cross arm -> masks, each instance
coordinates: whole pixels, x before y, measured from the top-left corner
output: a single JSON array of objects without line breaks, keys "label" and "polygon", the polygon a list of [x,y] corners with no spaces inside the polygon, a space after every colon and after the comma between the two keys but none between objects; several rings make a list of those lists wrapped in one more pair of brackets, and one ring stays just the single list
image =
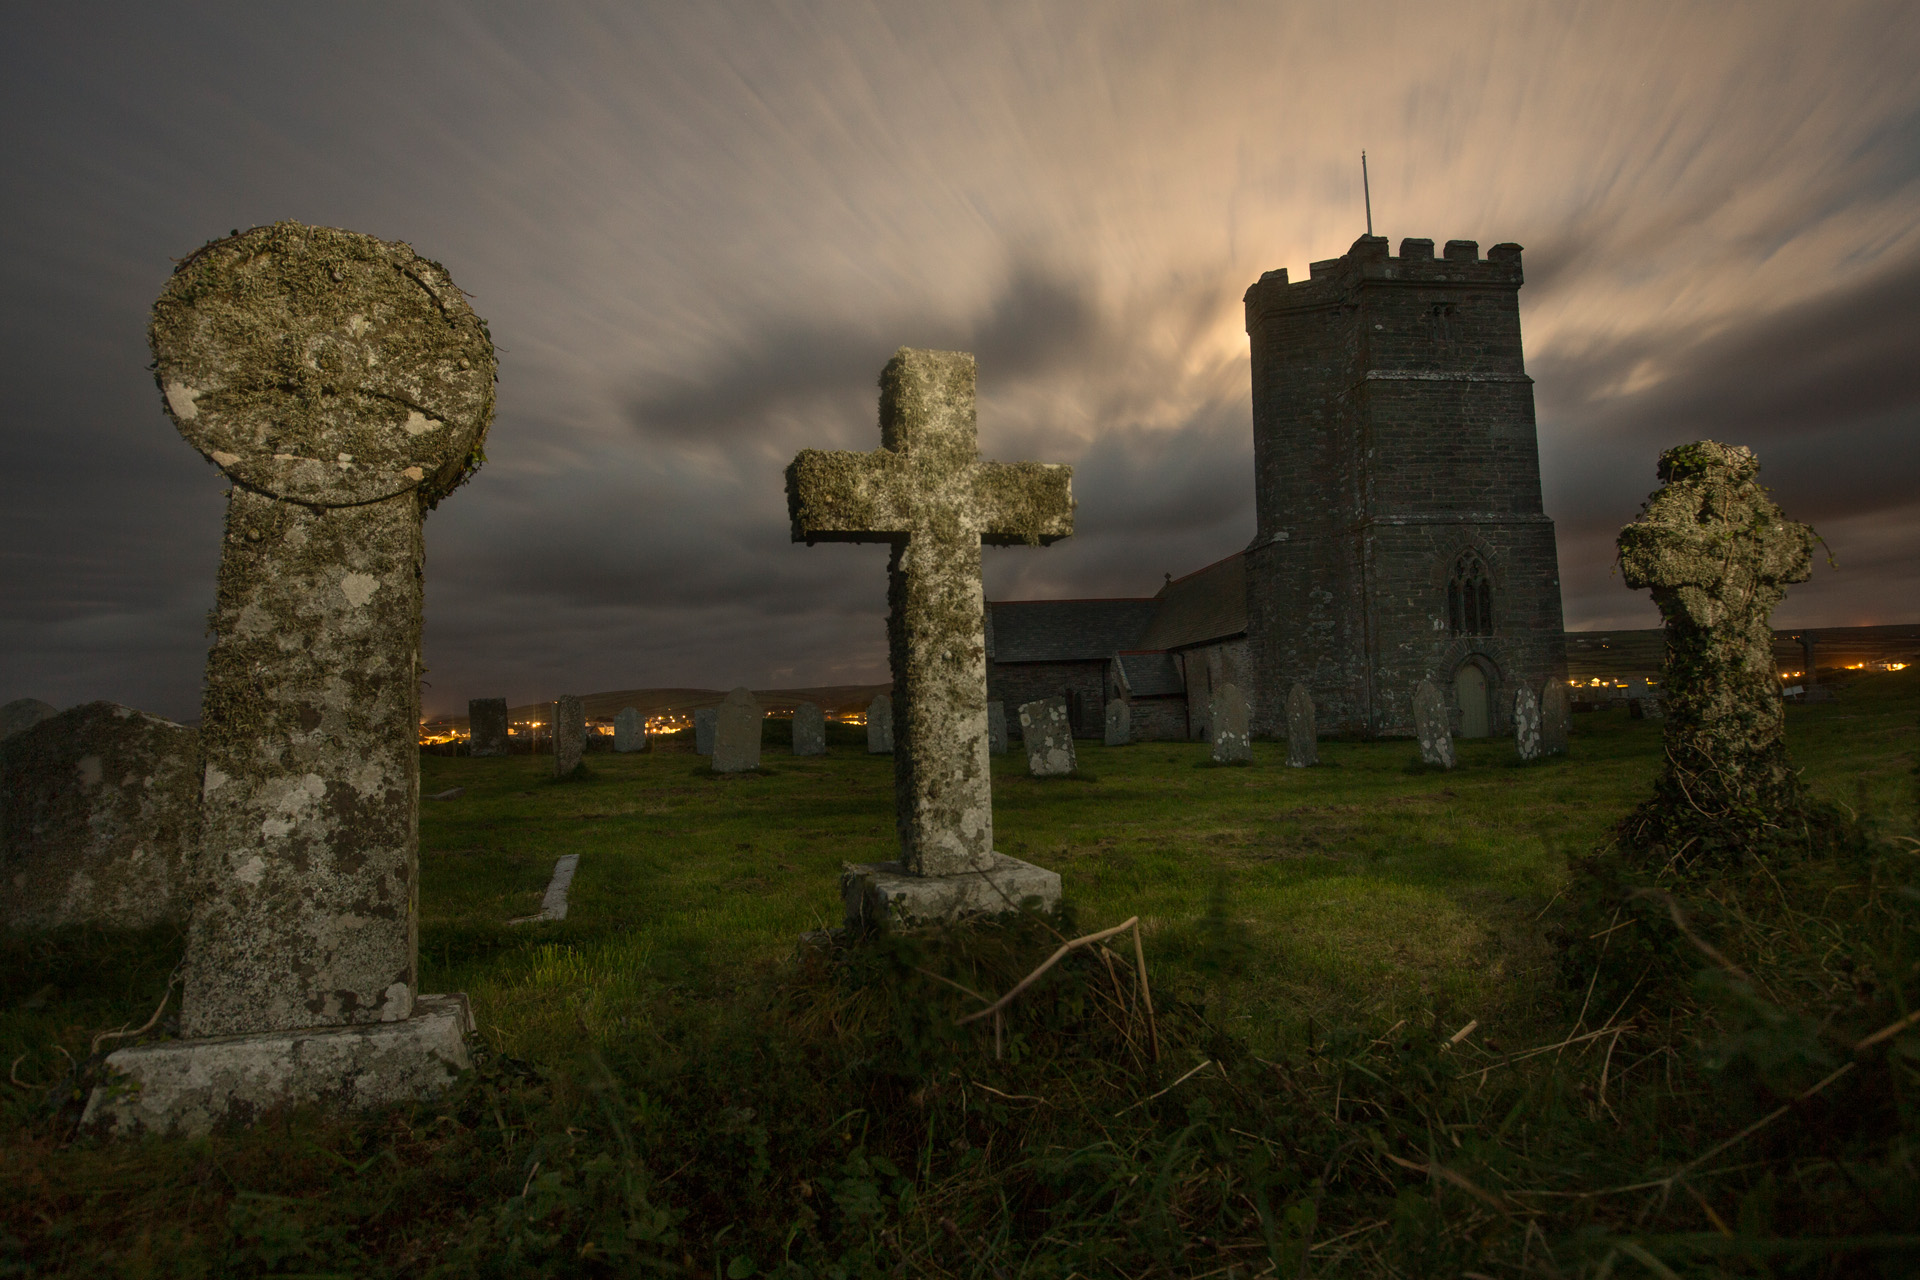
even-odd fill
[{"label": "cross arm", "polygon": [[1072,466],[1029,462],[1008,463],[982,462],[975,472],[975,495],[983,516],[981,542],[992,545],[1044,545],[1072,535],[1075,502],[1071,494]]},{"label": "cross arm", "polygon": [[786,470],[787,490],[793,542],[836,541],[890,541],[911,531],[910,474],[902,456],[885,449],[867,453],[808,449],[800,452]]}]

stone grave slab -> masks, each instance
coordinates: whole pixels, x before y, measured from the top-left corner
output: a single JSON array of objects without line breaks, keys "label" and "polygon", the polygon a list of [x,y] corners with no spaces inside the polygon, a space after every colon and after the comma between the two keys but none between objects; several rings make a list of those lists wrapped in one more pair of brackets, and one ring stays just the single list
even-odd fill
[{"label": "stone grave slab", "polygon": [[495,359],[485,326],[441,267],[405,246],[346,231],[281,222],[210,243],[180,260],[154,307],[150,335],[164,408],[184,437],[232,481],[199,730],[205,775],[178,1040],[119,1051],[109,1061],[126,1079],[107,1082],[90,1106],[110,1127],[165,1128],[248,1118],[276,1102],[320,1099],[351,1105],[431,1095],[464,1063],[465,1000],[417,997],[418,724],[424,516],[476,468],[493,407]]},{"label": "stone grave slab", "polygon": [[714,748],[714,736],[719,714],[719,707],[705,707],[694,710],[695,752],[700,755],[711,756]]},{"label": "stone grave slab", "polygon": [[1422,761],[1426,764],[1450,770],[1455,767],[1456,760],[1451,731],[1449,707],[1438,688],[1429,680],[1422,680],[1416,689],[1413,708],[1416,734]]},{"label": "stone grave slab", "polygon": [[1317,764],[1317,733],[1315,709],[1310,692],[1304,683],[1296,682],[1291,686],[1286,703],[1286,719],[1288,748],[1286,764],[1291,767],[1310,767]]},{"label": "stone grave slab", "polygon": [[989,752],[993,755],[1003,755],[1008,752],[1009,742],[1005,703],[997,700],[988,703],[988,734]]},{"label": "stone grave slab", "polygon": [[645,719],[636,708],[628,707],[619,712],[614,719],[614,750],[618,753],[636,753],[645,752],[650,748]]},{"label": "stone grave slab", "polygon": [[812,702],[804,702],[795,708],[791,726],[792,740],[792,754],[796,756],[818,756],[826,754],[825,719],[821,708]]},{"label": "stone grave slab", "polygon": [[1541,715],[1537,697],[1531,688],[1523,686],[1515,691],[1513,716],[1516,752],[1522,761],[1534,761],[1544,754],[1541,729]]},{"label": "stone grave slab", "polygon": [[1132,741],[1130,707],[1124,700],[1112,699],[1106,703],[1104,719],[1104,746],[1120,746],[1128,744]]},{"label": "stone grave slab", "polygon": [[[889,543],[889,649],[894,683],[892,715],[899,864],[848,868],[856,882],[902,872],[922,882],[956,876],[1001,880],[1009,871],[993,848],[981,560],[982,543],[1039,545],[1071,534],[1070,468],[1030,463],[1001,464],[979,458],[975,413],[975,365],[971,354],[901,349],[881,376],[881,449],[868,454],[804,450],[787,469],[788,495],[794,541],[877,541]],[[923,903],[943,914],[957,902],[946,886],[919,883]],[[848,919],[855,929],[925,916],[864,913]],[[866,904],[869,895],[843,889],[843,901]]]},{"label": "stone grave slab", "polygon": [[0,744],[0,926],[27,930],[82,924],[109,929],[138,929],[189,917],[187,870],[199,837],[201,769],[196,731],[173,722],[105,701],[75,707],[21,730]]},{"label": "stone grave slab", "polygon": [[504,698],[469,700],[469,755],[475,757],[498,757],[508,755],[510,736],[508,705]]},{"label": "stone grave slab", "polygon": [[736,687],[728,693],[718,710],[710,767],[717,773],[749,772],[760,768],[763,711],[750,690],[744,687]]},{"label": "stone grave slab", "polygon": [[1566,754],[1569,748],[1571,709],[1567,687],[1563,681],[1550,678],[1544,685],[1541,696],[1541,737],[1543,754]]},{"label": "stone grave slab", "polygon": [[1067,700],[1058,695],[1024,704],[1019,708],[1018,715],[1027,756],[1030,776],[1038,777],[1065,776],[1076,771],[1077,761]]},{"label": "stone grave slab", "polygon": [[1248,763],[1252,758],[1249,727],[1249,709],[1246,699],[1235,683],[1227,682],[1216,687],[1212,694],[1210,710],[1212,744],[1211,759],[1218,764]]},{"label": "stone grave slab", "polygon": [[571,773],[582,764],[586,743],[586,723],[582,700],[576,695],[563,695],[552,704],[550,717],[555,777],[563,777]]},{"label": "stone grave slab", "polygon": [[872,754],[892,754],[895,749],[894,731],[895,727],[892,701],[889,695],[882,694],[876,696],[867,709],[866,724],[868,751]]}]

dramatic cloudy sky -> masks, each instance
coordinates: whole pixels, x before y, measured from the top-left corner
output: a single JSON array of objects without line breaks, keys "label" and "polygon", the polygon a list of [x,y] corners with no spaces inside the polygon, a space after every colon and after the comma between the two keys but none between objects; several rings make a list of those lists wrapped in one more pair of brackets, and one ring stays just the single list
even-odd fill
[{"label": "dramatic cloudy sky", "polygon": [[0,698],[114,699],[180,717],[195,715],[225,486],[162,417],[143,335],[149,306],[177,257],[226,232],[287,217],[405,240],[446,265],[489,322],[500,350],[500,398],[484,471],[428,520],[427,707],[630,686],[830,683],[883,678],[884,549],[788,543],[780,469],[799,447],[875,447],[875,376],[898,345],[962,347],[979,355],[982,446],[990,456],[1075,463],[1079,533],[1053,549],[988,551],[990,596],[1134,595],[1241,547],[1254,528],[1244,288],[1264,270],[1339,255],[1362,229],[1357,154],[1369,151],[1378,232],[1526,245],[1522,313],[1570,627],[1651,626],[1652,608],[1610,576],[1611,537],[1651,488],[1658,449],[1703,435],[1753,445],[1789,513],[1815,523],[1836,555],[1776,615],[1785,625],[1908,622],[1920,616],[1920,10],[1896,4],[1605,4],[637,3],[14,6],[0,50],[0,505],[5,522]]}]

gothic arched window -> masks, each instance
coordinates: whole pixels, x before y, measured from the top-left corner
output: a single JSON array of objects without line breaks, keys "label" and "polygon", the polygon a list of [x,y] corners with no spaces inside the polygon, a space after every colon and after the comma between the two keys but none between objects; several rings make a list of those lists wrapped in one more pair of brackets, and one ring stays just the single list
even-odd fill
[{"label": "gothic arched window", "polygon": [[1484,561],[1476,551],[1470,549],[1461,553],[1454,566],[1447,588],[1449,628],[1453,636],[1492,635],[1493,619],[1491,578]]}]

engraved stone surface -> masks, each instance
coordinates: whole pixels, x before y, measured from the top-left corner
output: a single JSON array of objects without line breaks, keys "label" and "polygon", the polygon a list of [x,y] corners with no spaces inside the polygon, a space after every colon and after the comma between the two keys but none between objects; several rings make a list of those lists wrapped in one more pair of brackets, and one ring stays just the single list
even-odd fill
[{"label": "engraved stone surface", "polygon": [[585,748],[586,732],[584,707],[581,699],[574,695],[563,695],[551,705],[551,727],[555,776],[566,776],[581,765]]},{"label": "engraved stone surface", "polygon": [[195,1138],[222,1126],[250,1124],[270,1112],[291,1105],[325,1105],[356,1111],[435,1098],[471,1063],[466,1042],[474,1027],[465,995],[418,995],[412,1016],[402,1021],[249,1034],[183,1041],[161,1041],[118,1050],[104,1060],[109,1082],[93,1090],[80,1123],[83,1131],[113,1135],[170,1134]]},{"label": "engraved stone surface", "polygon": [[1522,761],[1531,761],[1540,758],[1544,753],[1541,729],[1541,716],[1537,697],[1531,688],[1523,686],[1515,691],[1513,716],[1516,752]]},{"label": "engraved stone surface", "polygon": [[1030,775],[1037,777],[1062,776],[1073,773],[1077,766],[1074,741],[1066,699],[1060,695],[1023,704],[1018,712]]},{"label": "engraved stone surface", "polygon": [[1317,764],[1317,732],[1314,703],[1306,684],[1297,682],[1290,689],[1286,704],[1286,724],[1288,748],[1286,763],[1292,767],[1310,767]]},{"label": "engraved stone surface", "polygon": [[648,751],[649,745],[645,719],[636,708],[628,707],[617,713],[614,722],[614,750],[618,753],[635,753]]},{"label": "engraved stone surface", "polygon": [[1127,745],[1132,741],[1130,706],[1119,698],[1107,701],[1104,720],[1104,745],[1111,746]]},{"label": "engraved stone surface", "polygon": [[1543,754],[1566,754],[1569,746],[1571,707],[1566,685],[1558,679],[1549,679],[1544,686],[1541,695],[1541,737]]},{"label": "engraved stone surface", "polygon": [[1456,763],[1448,707],[1442,694],[1430,680],[1422,680],[1416,689],[1413,701],[1414,723],[1422,761],[1431,766],[1452,769]]},{"label": "engraved stone surface", "polygon": [[817,756],[826,754],[825,727],[824,715],[820,707],[810,702],[803,702],[795,709],[791,725],[792,739],[792,753],[796,756]]},{"label": "engraved stone surface", "polygon": [[866,715],[866,731],[869,754],[890,754],[895,750],[894,737],[895,724],[891,697],[880,693],[869,705]]},{"label": "engraved stone surface", "polygon": [[750,690],[744,687],[736,687],[728,693],[718,710],[710,767],[717,773],[749,772],[759,768],[762,736],[762,710]]},{"label": "engraved stone surface", "polygon": [[476,757],[507,756],[509,743],[509,717],[507,703],[504,698],[469,700],[469,755]]},{"label": "engraved stone surface", "polygon": [[793,540],[886,541],[892,548],[889,571],[889,645],[893,679],[896,815],[903,869],[914,876],[943,876],[977,871],[995,857],[987,728],[984,614],[980,572],[982,543],[1039,545],[1071,534],[1070,467],[982,461],[976,444],[975,361],[969,353],[900,349],[881,374],[880,449],[870,453],[802,451],[787,470]]},{"label": "engraved stone surface", "polygon": [[187,867],[199,838],[200,761],[195,730],[106,701],[71,708],[0,742],[0,926],[31,929],[83,924],[103,928],[139,928],[188,918]]},{"label": "engraved stone surface", "polygon": [[424,514],[477,468],[493,406],[494,354],[484,326],[443,268],[401,245],[350,232],[283,222],[214,242],[181,260],[154,307],[150,333],[157,386],[179,432],[232,480],[200,726],[204,767],[201,852],[197,861],[182,1007],[182,1034],[195,1037],[406,1020],[415,998],[419,686]]},{"label": "engraved stone surface", "polygon": [[988,741],[990,755],[1005,755],[1009,748],[1008,727],[1004,702],[996,700],[988,704]]},{"label": "engraved stone surface", "polygon": [[58,709],[43,701],[31,698],[21,698],[0,706],[0,741],[58,714]]},{"label": "engraved stone surface", "polygon": [[1758,481],[1759,463],[1749,449],[1701,440],[1663,453],[1657,472],[1664,487],[1649,496],[1640,519],[1622,529],[1618,541],[1622,574],[1629,588],[1649,589],[1665,620],[1666,654],[1659,701],[1665,717],[1665,763],[1655,787],[1654,809],[1667,839],[1695,831],[1719,839],[1732,824],[1767,823],[1798,803],[1801,789],[1783,741],[1784,715],[1769,618],[1788,585],[1808,579],[1815,537],[1809,526],[1787,519]]},{"label": "engraved stone surface", "polygon": [[1215,687],[1210,704],[1211,738],[1212,742],[1211,759],[1218,764],[1246,763],[1251,761],[1249,710],[1246,698],[1235,683],[1228,682]]},{"label": "engraved stone surface", "polygon": [[719,713],[718,707],[703,707],[694,711],[695,749],[697,755],[711,756],[714,748],[714,735]]}]

